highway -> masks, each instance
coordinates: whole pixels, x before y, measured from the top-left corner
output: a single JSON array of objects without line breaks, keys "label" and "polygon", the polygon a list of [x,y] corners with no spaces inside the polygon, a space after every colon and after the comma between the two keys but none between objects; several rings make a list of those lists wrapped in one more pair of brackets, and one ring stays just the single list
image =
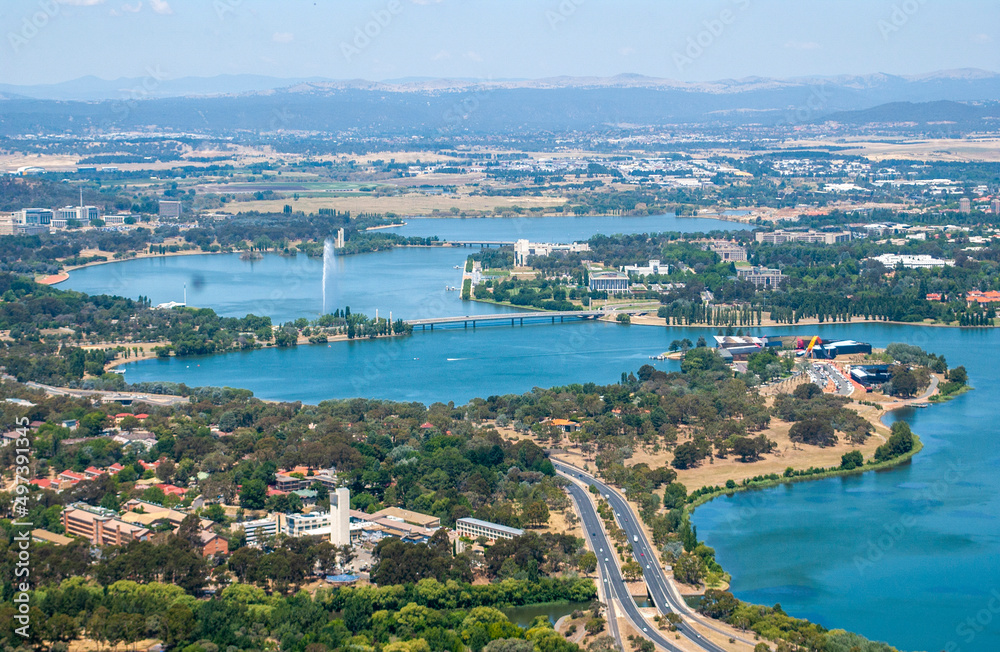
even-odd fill
[{"label": "highway", "polygon": [[[614,546],[601,526],[601,520],[587,492],[574,482],[567,488],[579,508],[585,535],[598,558],[598,564],[608,599],[617,598],[628,618],[642,634],[663,648],[675,652],[680,652],[679,648],[654,626],[646,623],[628,590],[616,562]],[[643,566],[644,579],[657,609],[662,615],[672,611],[680,615],[688,610],[679,605],[681,598],[672,594],[654,548],[647,539],[630,507],[619,494],[589,475],[575,468],[553,460],[556,470],[562,475],[596,487],[607,500],[615,513],[618,524],[626,533],[635,558]],[[723,648],[707,640],[684,620],[678,627],[678,632],[704,650],[711,652],[724,652]]]}]

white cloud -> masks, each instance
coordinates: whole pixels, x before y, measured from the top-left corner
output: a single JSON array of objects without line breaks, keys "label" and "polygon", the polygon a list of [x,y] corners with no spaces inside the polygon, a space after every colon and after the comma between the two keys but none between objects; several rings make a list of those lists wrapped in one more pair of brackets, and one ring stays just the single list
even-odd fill
[{"label": "white cloud", "polygon": [[631,47],[624,47],[618,50],[621,56],[628,56],[633,54],[637,51]]},{"label": "white cloud", "polygon": [[103,4],[106,0],[56,0],[60,4],[76,6],[93,6]]},{"label": "white cloud", "polygon": [[133,4],[124,3],[120,6],[122,11],[128,13],[138,13],[142,8],[142,2],[138,1]]},{"label": "white cloud", "polygon": [[989,34],[983,33],[979,33],[981,34],[976,34],[972,36],[972,40],[978,43],[988,43],[992,42],[992,38]]},{"label": "white cloud", "polygon": [[155,13],[163,15],[168,15],[173,14],[173,10],[167,0],[149,0],[150,6]]},{"label": "white cloud", "polygon": [[784,47],[788,49],[803,50],[816,50],[821,49],[821,45],[816,42],[789,41],[784,44]]},{"label": "white cloud", "polygon": [[272,37],[272,41],[276,43],[289,43],[294,41],[294,34],[287,32],[275,32]]},{"label": "white cloud", "polygon": [[482,62],[483,60],[482,56],[478,52],[470,50],[463,55],[465,58],[477,62]]},{"label": "white cloud", "polygon": [[440,50],[431,57],[432,60],[437,61],[443,60],[451,58],[451,54],[446,50]]}]

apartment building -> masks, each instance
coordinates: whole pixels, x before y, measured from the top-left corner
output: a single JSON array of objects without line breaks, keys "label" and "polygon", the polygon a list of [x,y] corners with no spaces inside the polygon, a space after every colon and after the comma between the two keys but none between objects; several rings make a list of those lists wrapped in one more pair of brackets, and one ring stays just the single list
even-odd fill
[{"label": "apartment building", "polygon": [[523,530],[494,523],[470,517],[463,517],[456,520],[456,531],[459,535],[475,539],[483,537],[491,541],[495,541],[499,539],[511,539],[524,535]]},{"label": "apartment building", "polygon": [[95,545],[124,545],[134,540],[143,541],[149,540],[150,532],[147,528],[120,520],[113,511],[80,503],[75,503],[64,509],[62,516],[63,526],[68,534],[85,538]]}]

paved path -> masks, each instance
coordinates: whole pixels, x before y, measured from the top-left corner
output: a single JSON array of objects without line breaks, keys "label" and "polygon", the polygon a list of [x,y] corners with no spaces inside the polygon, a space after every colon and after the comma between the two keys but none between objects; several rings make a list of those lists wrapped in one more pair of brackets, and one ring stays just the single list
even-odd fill
[{"label": "paved path", "polygon": [[69,396],[79,398],[120,398],[152,405],[167,406],[191,402],[187,397],[174,395],[144,394],[135,392],[120,391],[89,390],[57,387],[34,382],[26,382],[26,386],[44,391],[48,394],[54,396]]}]

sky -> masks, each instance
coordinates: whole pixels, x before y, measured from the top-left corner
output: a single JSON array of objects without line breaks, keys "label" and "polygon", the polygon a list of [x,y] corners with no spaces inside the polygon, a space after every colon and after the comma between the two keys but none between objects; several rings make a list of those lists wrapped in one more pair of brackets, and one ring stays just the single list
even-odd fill
[{"label": "sky", "polygon": [[1000,2],[987,0],[577,0],[0,0],[0,83],[24,85],[55,83],[92,75],[106,79],[158,75],[168,78],[250,73],[277,77],[388,80],[414,78],[536,79],[563,75],[604,77],[627,73],[691,81],[752,77],[789,77],[869,73],[918,74],[961,67],[1000,71]]}]

